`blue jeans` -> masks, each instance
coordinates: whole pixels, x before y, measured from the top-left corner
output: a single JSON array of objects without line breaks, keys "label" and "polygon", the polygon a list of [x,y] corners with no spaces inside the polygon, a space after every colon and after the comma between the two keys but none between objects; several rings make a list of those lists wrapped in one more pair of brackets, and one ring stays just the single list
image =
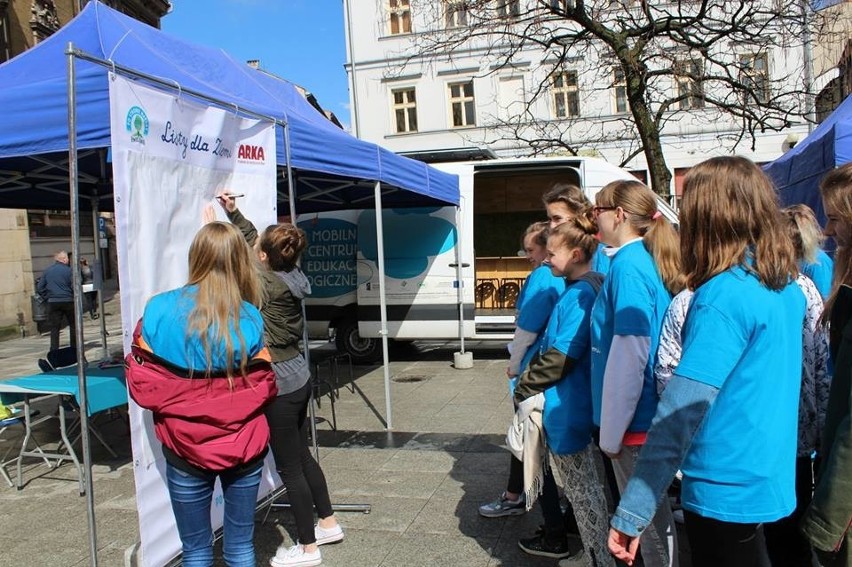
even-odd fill
[{"label": "blue jeans", "polygon": [[[194,476],[174,467],[167,462],[166,474],[171,503],[182,545],[182,566],[187,567],[208,567],[213,565],[213,535],[210,512],[214,486],[217,475],[212,473],[203,478]],[[238,475],[225,473],[218,475],[222,485],[224,501],[223,553],[226,564],[231,567],[255,567],[255,555],[253,541],[255,508],[262,470],[262,463],[255,469]]]}]

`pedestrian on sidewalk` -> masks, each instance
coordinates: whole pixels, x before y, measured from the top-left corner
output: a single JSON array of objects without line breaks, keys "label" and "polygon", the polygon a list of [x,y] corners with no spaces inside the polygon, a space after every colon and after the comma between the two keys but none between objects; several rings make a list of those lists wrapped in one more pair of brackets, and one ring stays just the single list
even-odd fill
[{"label": "pedestrian on sidewalk", "polygon": [[54,257],[54,263],[44,271],[37,285],[37,293],[48,302],[48,321],[50,329],[50,351],[59,349],[61,330],[66,323],[69,327],[71,349],[76,347],[74,296],[71,270],[68,253],[64,250],[56,253]]},{"label": "pedestrian on sidewalk", "polygon": [[[510,358],[506,373],[509,380],[509,391],[513,392],[518,377],[535,354],[537,346],[554,306],[564,288],[564,283],[550,273],[549,267],[543,264],[546,257],[547,223],[537,222],[528,226],[521,238],[524,253],[532,268],[521,289],[517,304],[516,326],[513,339],[508,347]],[[509,472],[506,488],[497,499],[481,505],[478,510],[482,517],[493,518],[524,514],[527,509],[524,493],[524,480],[523,463],[513,455],[510,455]],[[558,511],[558,494],[552,475],[544,483],[552,485]],[[560,547],[559,556],[568,552],[567,540],[564,545],[554,546]],[[561,534],[553,539],[560,542],[565,538],[564,529],[560,529]]]},{"label": "pedestrian on sidewalk", "polygon": [[208,567],[213,565],[213,533],[210,514],[214,488],[218,477],[224,498],[223,555],[228,567],[256,567],[253,538],[256,501],[270,435],[263,409],[276,397],[275,379],[263,338],[263,323],[258,307],[262,294],[250,250],[238,230],[228,223],[212,222],[202,227],[189,248],[189,282],[182,287],[159,294],[149,300],[134,334],[131,353],[125,360],[129,392],[138,405],[153,412],[156,437],[160,440],[166,463],[166,481],[183,552],[182,563],[185,567]]},{"label": "pedestrian on sidewalk", "polygon": [[[795,479],[796,507],[792,514],[778,521],[765,523],[764,530],[768,554],[773,567],[789,567],[810,566],[813,561],[813,552],[810,544],[799,528],[800,522],[811,500],[814,487],[814,454],[821,445],[820,438],[824,425],[831,380],[827,334],[822,322],[824,308],[821,293],[815,281],[804,273],[802,265],[805,242],[810,241],[809,246],[819,248],[821,233],[814,234],[815,222],[809,208],[802,205],[806,211],[798,208],[783,209],[782,214],[793,244],[800,270],[796,282],[806,298],[806,315],[803,327],[802,342],[802,369],[799,401]],[[830,275],[827,286],[830,291]]]},{"label": "pedestrian on sidewalk", "polygon": [[[96,320],[99,316],[98,311],[97,298],[98,290],[84,292],[84,309],[89,312],[91,320]],[[94,283],[94,273],[86,258],[80,258],[81,279],[83,285],[92,284]]]},{"label": "pedestrian on sidewalk", "polygon": [[[270,561],[273,567],[308,567],[322,564],[320,545],[342,541],[344,533],[334,514],[324,473],[312,454],[308,441],[308,406],[311,401],[310,369],[298,345],[303,338],[304,324],[301,301],[310,293],[310,284],[297,263],[307,244],[305,232],[290,223],[269,226],[260,235],[252,223],[237,208],[235,197],[223,192],[216,198],[230,220],[242,233],[249,245],[253,247],[261,264],[260,277],[264,298],[261,308],[267,345],[271,354],[279,395],[266,411],[271,433],[271,445],[276,465],[281,475],[296,522],[298,541],[292,547],[281,546]],[[314,508],[320,520],[314,525]]]}]

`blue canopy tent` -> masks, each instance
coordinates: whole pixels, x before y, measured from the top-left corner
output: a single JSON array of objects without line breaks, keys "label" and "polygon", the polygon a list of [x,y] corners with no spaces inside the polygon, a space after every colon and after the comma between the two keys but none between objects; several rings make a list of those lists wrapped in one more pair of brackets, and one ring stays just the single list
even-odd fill
[{"label": "blue canopy tent", "polygon": [[[0,124],[0,208],[68,209],[67,181],[68,169],[67,65],[65,51],[69,42],[86,54],[160,78],[240,108],[281,119],[289,128],[289,159],[295,175],[295,193],[300,212],[371,206],[374,180],[382,183],[383,205],[401,207],[413,200],[420,204],[459,204],[458,178],[358,139],[337,128],[305,100],[294,84],[252,68],[219,49],[200,46],[162,32],[96,2],[90,2],[76,18],[39,45],[0,66],[0,105],[3,115]],[[80,172],[80,208],[90,208],[90,197],[97,197],[99,210],[112,210],[110,173],[105,151],[110,145],[108,69],[86,61],[77,61],[76,74],[78,167]],[[277,163],[282,166],[288,161],[283,129],[277,128]],[[287,195],[286,176],[282,176],[279,185],[279,207],[285,211]]]},{"label": "blue canopy tent", "polygon": [[[294,84],[249,67],[220,50],[193,44],[148,26],[92,0],[76,18],[37,46],[0,66],[0,208],[70,209],[76,222],[76,210],[113,210],[112,174],[108,156],[110,144],[109,67],[105,61],[172,85],[178,96],[201,96],[226,108],[271,118],[286,126],[276,128],[278,166],[292,168],[293,188],[287,175],[278,175],[278,210],[291,209],[290,195],[297,204],[298,213],[353,208],[459,204],[458,178],[352,137],[332,124],[305,100]],[[76,51],[74,66],[75,128],[69,133],[69,77],[67,48],[70,43]],[[96,557],[91,475],[86,474],[92,557]],[[83,459],[90,472],[86,412],[82,412]],[[391,427],[386,335],[384,342],[387,425]],[[71,236],[77,250],[79,228],[75,221]],[[81,392],[85,396],[85,373],[79,369]],[[80,305],[78,296],[77,331],[81,337]],[[383,329],[386,322],[384,299],[382,295]],[[78,341],[78,357],[82,352],[82,341]],[[380,255],[380,274],[384,270]]]},{"label": "blue canopy tent", "polygon": [[852,96],[848,96],[839,107],[802,141],[789,151],[774,161],[764,166],[764,170],[776,185],[782,205],[786,206],[802,203],[807,205],[815,211],[820,222],[824,224],[825,217],[818,189],[821,178],[827,173],[836,167],[852,161]]}]

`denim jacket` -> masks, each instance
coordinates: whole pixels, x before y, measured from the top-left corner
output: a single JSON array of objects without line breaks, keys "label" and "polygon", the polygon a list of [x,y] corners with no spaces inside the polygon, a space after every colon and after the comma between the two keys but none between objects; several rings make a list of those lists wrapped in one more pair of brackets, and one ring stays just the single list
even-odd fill
[{"label": "denim jacket", "polygon": [[675,374],[665,389],[659,402],[655,416],[635,468],[611,521],[611,527],[629,536],[638,536],[647,528],[689,448],[694,435],[720,390],[712,386]]}]

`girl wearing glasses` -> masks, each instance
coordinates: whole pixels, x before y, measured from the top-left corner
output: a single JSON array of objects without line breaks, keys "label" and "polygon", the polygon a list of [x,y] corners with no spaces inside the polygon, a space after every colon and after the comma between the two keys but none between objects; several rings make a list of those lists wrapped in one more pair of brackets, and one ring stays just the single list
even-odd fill
[{"label": "girl wearing glasses", "polygon": [[[662,321],[673,295],[683,289],[677,233],[657,209],[655,194],[641,182],[620,180],[609,184],[597,194],[594,212],[603,242],[610,246],[611,266],[594,306],[591,318],[591,368],[594,421],[600,428],[600,447],[612,460],[617,482],[620,490],[626,485],[656,410],[657,397],[654,373],[654,362]],[[665,567],[677,564],[677,543],[670,506],[664,505],[643,535],[642,555],[647,567]]]},{"label": "girl wearing glasses", "polygon": [[794,250],[779,210],[774,189],[765,174],[747,158],[716,157],[693,167],[685,178],[681,217],[681,250],[688,286],[695,291],[683,329],[683,356],[662,396],[643,449],[611,523],[609,545],[616,557],[632,565],[639,538],[660,504],[667,506],[665,492],[678,467],[683,472],[682,501],[694,566],[757,567],[765,554],[760,525],[788,516],[795,506],[794,478],[797,437],[797,420],[802,362],[802,333],[806,300],[795,281],[798,272]]}]

